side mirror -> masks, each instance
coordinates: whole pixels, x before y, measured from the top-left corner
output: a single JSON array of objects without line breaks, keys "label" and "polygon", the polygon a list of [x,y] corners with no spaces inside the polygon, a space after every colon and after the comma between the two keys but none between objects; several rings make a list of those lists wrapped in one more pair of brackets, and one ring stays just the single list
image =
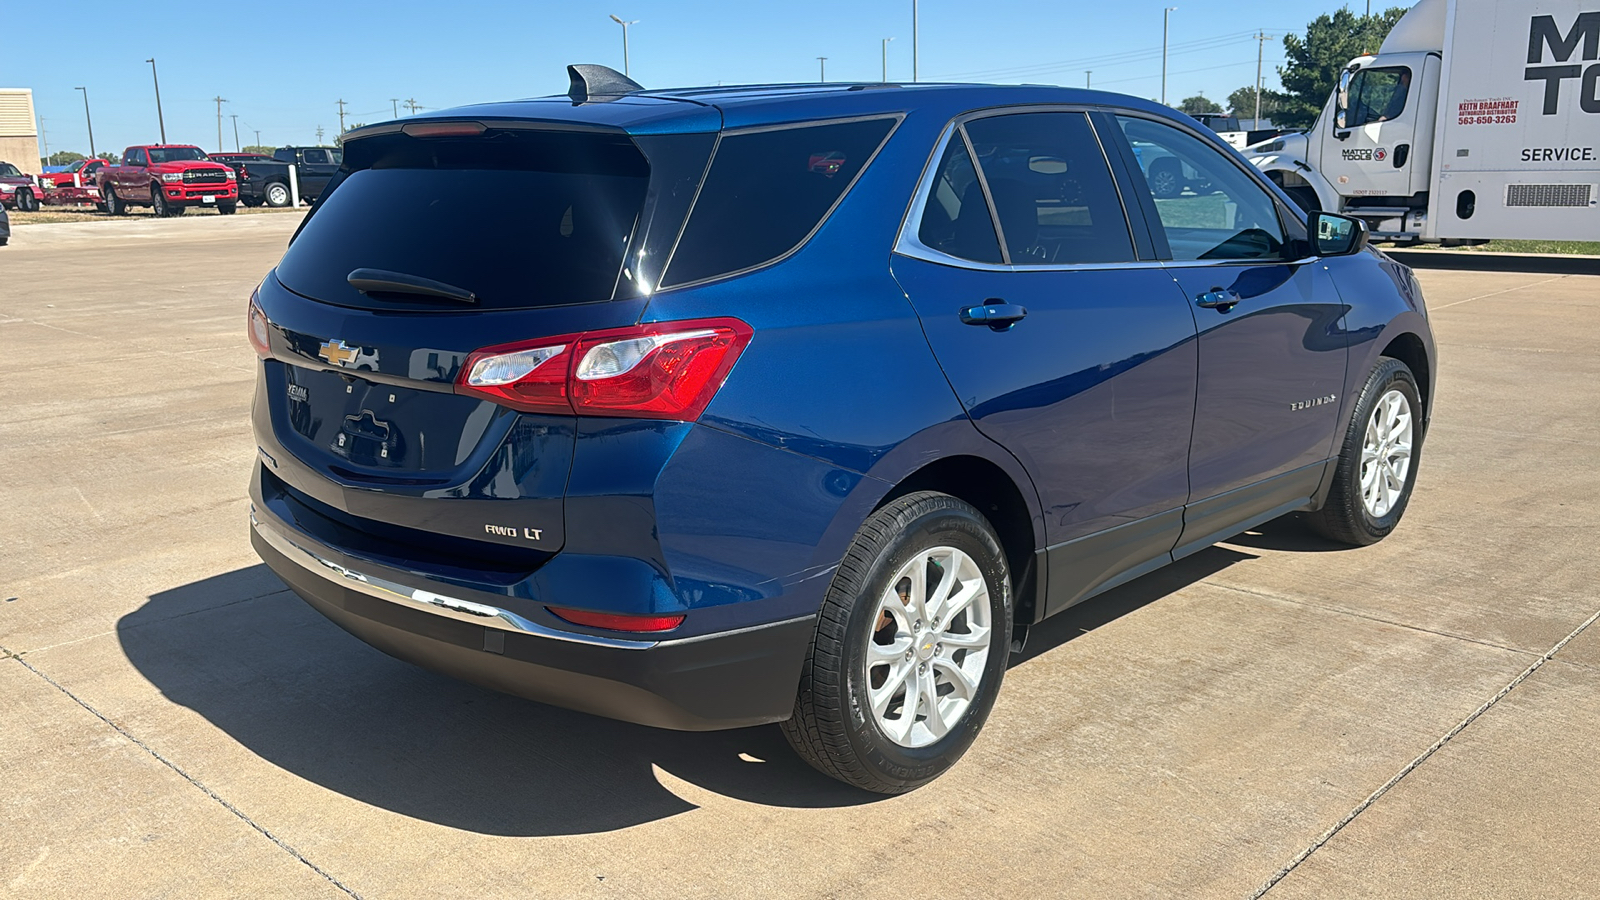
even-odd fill
[{"label": "side mirror", "polygon": [[1344,256],[1356,254],[1366,247],[1369,239],[1369,229],[1364,221],[1346,216],[1319,211],[1311,213],[1308,224],[1317,256]]}]

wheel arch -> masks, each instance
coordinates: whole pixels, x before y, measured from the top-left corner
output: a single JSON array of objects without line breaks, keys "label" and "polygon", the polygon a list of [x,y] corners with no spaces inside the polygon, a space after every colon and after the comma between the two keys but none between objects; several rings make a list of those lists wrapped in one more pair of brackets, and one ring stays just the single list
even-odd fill
[{"label": "wheel arch", "polygon": [[[1037,517],[1024,489],[1010,473],[990,459],[974,455],[957,455],[937,459],[909,473],[882,496],[874,507],[874,511],[902,496],[921,491],[935,491],[953,496],[977,508],[990,522],[1000,539],[1012,574],[1015,605],[1015,625],[1021,627],[1035,621],[1044,608],[1042,602],[1044,579],[1039,556],[1040,540],[1036,530]],[[1034,491],[1030,481],[1025,490]]]},{"label": "wheel arch", "polygon": [[1379,353],[1381,357],[1395,358],[1408,366],[1415,378],[1424,410],[1431,410],[1432,398],[1432,378],[1431,359],[1426,345],[1421,336],[1411,331],[1402,331],[1390,338]]},{"label": "wheel arch", "polygon": [[1280,158],[1260,163],[1256,166],[1263,176],[1281,189],[1308,187],[1315,193],[1322,209],[1337,212],[1341,207],[1340,196],[1331,183],[1318,172],[1298,161]]}]

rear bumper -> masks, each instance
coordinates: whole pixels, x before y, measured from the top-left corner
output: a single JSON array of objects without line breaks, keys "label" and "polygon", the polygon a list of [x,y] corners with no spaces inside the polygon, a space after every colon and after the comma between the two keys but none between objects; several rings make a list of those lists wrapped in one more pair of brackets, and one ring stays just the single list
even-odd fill
[{"label": "rear bumper", "polygon": [[683,730],[715,730],[781,721],[791,715],[800,668],[814,629],[813,615],[729,632],[672,640],[618,638],[557,630],[477,599],[462,598],[458,589],[432,584],[458,596],[432,592],[417,576],[363,560],[353,560],[295,530],[258,506],[252,514],[252,544],[265,562],[303,600],[353,635],[393,656],[452,677],[533,700],[644,725]]}]

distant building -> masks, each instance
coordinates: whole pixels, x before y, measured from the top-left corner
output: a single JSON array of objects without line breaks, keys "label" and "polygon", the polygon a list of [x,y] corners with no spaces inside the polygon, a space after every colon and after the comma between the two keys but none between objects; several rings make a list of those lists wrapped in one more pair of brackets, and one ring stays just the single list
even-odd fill
[{"label": "distant building", "polygon": [[41,157],[31,88],[0,88],[0,159],[11,163],[27,174],[37,174],[41,172]]}]

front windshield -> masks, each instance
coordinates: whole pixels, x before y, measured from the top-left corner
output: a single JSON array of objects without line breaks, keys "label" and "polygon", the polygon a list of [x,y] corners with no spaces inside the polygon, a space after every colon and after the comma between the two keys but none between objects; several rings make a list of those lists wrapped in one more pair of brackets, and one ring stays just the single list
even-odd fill
[{"label": "front windshield", "polygon": [[157,147],[148,149],[151,163],[156,164],[184,161],[205,161],[209,159],[203,151],[196,147]]},{"label": "front windshield", "polygon": [[66,171],[73,173],[80,171],[85,166],[88,161],[86,160],[80,160],[71,164]]},{"label": "front windshield", "polygon": [[0,163],[0,177],[19,177],[22,173],[14,165],[7,163]]}]

